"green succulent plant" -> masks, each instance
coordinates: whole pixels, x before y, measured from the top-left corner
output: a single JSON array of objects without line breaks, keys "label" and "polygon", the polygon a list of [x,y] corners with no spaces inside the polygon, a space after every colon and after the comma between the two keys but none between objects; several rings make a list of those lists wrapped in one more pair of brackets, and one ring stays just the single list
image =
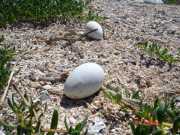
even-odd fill
[{"label": "green succulent plant", "polygon": [[[17,135],[23,135],[21,134],[30,135],[35,135],[35,134],[39,135],[43,135],[45,134],[45,130],[44,132],[41,119],[43,117],[46,107],[39,104],[41,103],[37,102],[33,102],[32,98],[26,94],[24,94],[23,98],[19,101],[18,102],[14,95],[12,95],[12,98],[8,98],[8,104],[11,109],[16,116],[17,122],[12,124],[13,123],[8,123],[3,121],[1,118],[0,123],[0,124],[5,130],[7,132],[13,131],[15,129]],[[50,129],[49,130],[48,128],[47,135],[54,135],[55,131],[53,130],[57,129],[58,121],[58,112],[55,108],[52,116]]]},{"label": "green succulent plant", "polygon": [[180,59],[171,54],[167,48],[162,48],[161,46],[154,42],[150,42],[146,41],[148,42],[138,43],[137,46],[138,48],[142,50],[142,51],[148,55],[153,58],[159,59],[161,61],[165,62],[169,64],[173,64],[180,61]]},{"label": "green succulent plant", "polygon": [[[143,97],[140,95],[138,95],[142,92],[136,92],[132,93],[128,100],[121,95],[120,97],[118,92],[106,90],[104,95],[115,103],[125,106],[133,111],[135,118],[131,118],[134,120],[130,122],[129,122],[133,135],[166,135],[171,134],[175,135],[179,133],[180,133],[180,108],[176,107],[174,98],[156,99],[153,104],[150,104],[142,102]],[[134,102],[134,100],[133,99],[139,100],[139,102]],[[138,106],[138,108],[134,109],[135,106]],[[132,105],[127,104],[128,101]],[[133,101],[134,103],[132,104]]]},{"label": "green succulent plant", "polygon": [[69,126],[68,125],[66,117],[64,121],[65,125],[68,135],[83,135],[81,134],[85,135],[86,134],[86,130],[84,134],[83,131],[83,130],[86,125],[87,121],[87,116],[84,120],[76,124],[75,127]]},{"label": "green succulent plant", "polygon": [[4,127],[3,128],[6,134],[12,134],[12,132],[14,132],[18,135],[24,135],[22,134],[29,135],[53,135],[56,133],[66,133],[70,135],[81,135],[83,132],[83,130],[87,122],[87,117],[82,121],[76,124],[76,125],[73,129],[73,127],[68,125],[65,117],[64,125],[65,123],[66,130],[60,129],[57,128],[58,124],[58,122],[59,114],[57,109],[54,109],[53,114],[51,120],[50,127],[49,129],[45,129],[43,126],[42,119],[44,116],[45,110],[46,112],[47,104],[43,105],[38,101],[34,102],[31,97],[26,94],[26,92],[23,96],[21,93],[23,92],[18,91],[15,85],[13,83],[13,86],[15,89],[19,94],[21,98],[19,99],[16,98],[15,95],[11,95],[13,96],[7,100],[9,106],[12,111],[15,115],[16,117],[16,121],[12,122],[4,122],[6,121],[1,118],[0,119],[0,127]]}]

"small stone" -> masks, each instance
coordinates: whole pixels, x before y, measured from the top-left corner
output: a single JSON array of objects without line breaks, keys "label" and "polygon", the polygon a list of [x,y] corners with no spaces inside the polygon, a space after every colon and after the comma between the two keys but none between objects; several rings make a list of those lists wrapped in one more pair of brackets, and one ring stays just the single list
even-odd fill
[{"label": "small stone", "polygon": [[170,34],[175,34],[177,29],[179,28],[175,26],[172,26],[168,28],[167,33]]},{"label": "small stone", "polygon": [[75,124],[76,123],[76,119],[74,117],[70,117],[69,120],[70,124]]},{"label": "small stone", "polygon": [[175,102],[180,102],[180,96],[177,96],[175,100],[177,101]]},{"label": "small stone", "polygon": [[177,96],[175,99],[176,107],[179,108],[180,106],[180,96]]},{"label": "small stone", "polygon": [[87,24],[87,30],[86,35],[90,38],[96,40],[102,40],[103,38],[103,30],[100,24],[94,21],[89,21]]},{"label": "small stone", "polygon": [[176,107],[179,108],[180,108],[180,102],[178,102],[177,104],[176,102]]},{"label": "small stone", "polygon": [[31,82],[30,85],[32,88],[40,88],[41,86],[42,85],[38,82]]},{"label": "small stone", "polygon": [[179,23],[180,21],[180,17],[177,17],[173,19],[173,21]]},{"label": "small stone", "polygon": [[48,90],[52,89],[53,88],[49,85],[46,85],[42,87],[43,89]]},{"label": "small stone", "polygon": [[51,99],[47,90],[43,91],[41,91],[40,94],[39,99],[40,99],[42,103],[44,103]]},{"label": "small stone", "polygon": [[0,135],[5,135],[5,134],[1,129],[0,131]]},{"label": "small stone", "polygon": [[102,118],[96,117],[95,118],[93,121],[94,122],[90,124],[88,129],[88,133],[86,134],[91,135],[103,135],[103,133],[104,135],[103,130],[107,129],[106,128],[105,122]]}]

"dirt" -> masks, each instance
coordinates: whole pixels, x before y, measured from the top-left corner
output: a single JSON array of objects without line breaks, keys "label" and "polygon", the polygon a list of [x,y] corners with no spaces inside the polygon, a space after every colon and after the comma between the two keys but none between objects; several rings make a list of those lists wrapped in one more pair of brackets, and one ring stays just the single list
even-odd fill
[{"label": "dirt", "polygon": [[[142,59],[140,52],[135,45],[138,41],[150,40],[158,42],[162,47],[166,47],[174,54],[176,53],[178,48],[180,48],[180,6],[170,5],[160,5],[146,4],[133,0],[96,0],[92,2],[92,7],[101,15],[107,17],[101,23],[104,29],[105,35],[105,39],[101,41],[92,41],[85,39],[80,39],[76,40],[79,36],[84,31],[85,27],[84,23],[64,25],[57,22],[46,27],[42,28],[34,28],[29,24],[23,24],[23,26],[17,27],[9,27],[5,29],[1,29],[0,33],[4,35],[9,46],[17,50],[17,59],[19,59],[13,80],[19,89],[27,92],[35,99],[40,96],[46,90],[49,98],[45,98],[44,101],[48,103],[48,110],[46,114],[45,127],[49,127],[50,115],[52,112],[54,107],[58,108],[60,115],[60,122],[59,127],[64,127],[63,123],[65,115],[69,118],[71,124],[83,119],[87,115],[89,116],[88,123],[93,122],[95,117],[99,117],[103,119],[106,127],[101,134],[108,135],[129,135],[131,132],[123,113],[117,106],[112,104],[104,97],[102,92],[97,93],[96,95],[87,99],[76,101],[68,99],[63,96],[63,84],[67,73],[83,63],[90,62],[95,62],[101,65],[104,69],[106,74],[106,78],[104,82],[104,86],[110,86],[114,88],[121,86],[122,84],[127,87],[129,91],[140,90],[145,94],[145,100],[149,101],[153,100],[155,96],[160,96],[163,94],[180,94],[180,64],[178,63],[174,64],[170,70],[168,64],[161,66],[157,63],[152,63],[147,66],[146,59]],[[13,116],[11,112],[7,108],[5,102],[5,106],[0,113],[6,117]],[[11,86],[8,95],[9,96],[15,92]]]}]

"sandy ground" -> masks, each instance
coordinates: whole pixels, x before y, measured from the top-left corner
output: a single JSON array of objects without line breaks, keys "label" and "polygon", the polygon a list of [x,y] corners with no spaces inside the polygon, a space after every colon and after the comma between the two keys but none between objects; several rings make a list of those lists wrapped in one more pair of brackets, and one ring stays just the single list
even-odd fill
[{"label": "sandy ground", "polygon": [[[29,24],[17,27],[10,27],[5,29],[1,29],[0,33],[5,35],[7,44],[17,50],[17,59],[19,59],[15,74],[13,79],[19,90],[26,91],[35,99],[47,92],[47,97],[41,100],[48,103],[48,110],[46,114],[45,127],[49,127],[50,115],[55,107],[59,108],[60,115],[60,122],[59,127],[64,127],[63,121],[65,115],[68,117],[71,124],[83,119],[87,115],[89,116],[88,125],[93,122],[98,118],[106,125],[99,134],[108,135],[129,135],[131,132],[127,123],[124,113],[106,99],[101,92],[90,98],[78,101],[70,100],[63,96],[63,86],[64,80],[60,77],[65,73],[71,71],[80,64],[88,62],[95,62],[101,65],[104,69],[106,74],[106,78],[104,82],[104,86],[109,86],[113,88],[119,87],[123,84],[127,87],[129,91],[140,90],[145,94],[145,100],[152,100],[155,96],[159,96],[163,93],[167,93],[180,94],[180,64],[177,62],[169,72],[167,64],[161,67],[155,62],[147,66],[146,63],[146,59],[141,59],[141,52],[134,46],[137,42],[145,40],[153,40],[157,42],[161,45],[167,47],[174,55],[180,47],[180,6],[158,5],[146,4],[131,0],[96,0],[92,3],[92,7],[98,11],[103,16],[108,18],[101,23],[105,32],[105,39],[101,41],[90,41],[85,39],[72,41],[72,38],[75,38],[84,31],[85,24],[64,25],[57,23],[51,24],[47,27],[41,28],[34,28]],[[11,113],[5,106],[0,114],[6,117],[10,117]],[[9,95],[16,92],[11,88],[9,91]],[[66,40],[62,38],[66,36]]]}]

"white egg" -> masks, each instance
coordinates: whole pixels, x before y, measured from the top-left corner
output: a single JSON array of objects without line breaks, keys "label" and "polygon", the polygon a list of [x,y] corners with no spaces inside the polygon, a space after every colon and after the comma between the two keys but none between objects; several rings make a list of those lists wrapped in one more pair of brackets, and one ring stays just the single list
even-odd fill
[{"label": "white egg", "polygon": [[146,3],[159,4],[163,4],[163,1],[161,0],[144,0],[145,4]]},{"label": "white egg", "polygon": [[102,85],[104,78],[104,71],[100,65],[93,63],[86,63],[79,66],[72,71],[66,81],[64,85],[64,94],[68,97],[72,99],[80,99],[88,97],[94,94],[99,90]]},{"label": "white egg", "polygon": [[87,26],[87,32],[86,32],[88,37],[92,39],[99,40],[103,39],[103,30],[100,24],[94,21],[90,21],[88,22],[86,28]]}]

